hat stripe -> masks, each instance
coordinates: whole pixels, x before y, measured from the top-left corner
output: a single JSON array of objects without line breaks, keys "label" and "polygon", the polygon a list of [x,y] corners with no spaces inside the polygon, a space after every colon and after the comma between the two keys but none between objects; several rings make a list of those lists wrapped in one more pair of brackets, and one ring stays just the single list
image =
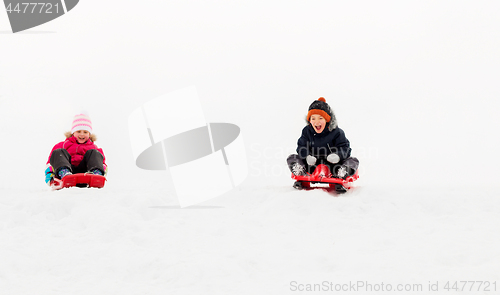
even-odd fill
[{"label": "hat stripe", "polygon": [[320,115],[325,118],[326,122],[330,122],[331,118],[332,117],[325,112],[325,111],[318,109],[313,109],[309,111],[307,115],[307,121],[310,121],[310,117],[314,114]]},{"label": "hat stripe", "polygon": [[73,123],[73,125],[80,124],[85,124],[90,125],[92,124],[91,121],[87,120],[74,120]]},{"label": "hat stripe", "polygon": [[84,121],[91,122],[89,118],[87,117],[85,117],[81,116],[83,117],[77,116],[75,116],[74,121]]},{"label": "hat stripe", "polygon": [[76,127],[83,127],[81,126],[91,127],[87,124],[76,124],[78,125],[74,125],[73,128],[74,129]]}]

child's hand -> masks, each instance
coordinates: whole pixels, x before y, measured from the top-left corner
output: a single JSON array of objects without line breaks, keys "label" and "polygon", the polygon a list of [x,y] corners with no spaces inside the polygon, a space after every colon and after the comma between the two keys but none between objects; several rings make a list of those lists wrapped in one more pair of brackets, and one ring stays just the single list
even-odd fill
[{"label": "child's hand", "polygon": [[317,160],[317,158],[313,156],[309,155],[306,157],[306,161],[309,166],[311,166],[315,165],[315,164]]},{"label": "child's hand", "polygon": [[339,162],[340,161],[340,157],[336,154],[334,153],[327,155],[327,161],[333,164],[335,164]]}]

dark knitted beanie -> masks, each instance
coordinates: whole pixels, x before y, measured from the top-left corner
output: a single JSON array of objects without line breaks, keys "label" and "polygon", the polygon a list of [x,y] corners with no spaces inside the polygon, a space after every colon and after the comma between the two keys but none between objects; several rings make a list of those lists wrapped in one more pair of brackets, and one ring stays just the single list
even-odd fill
[{"label": "dark knitted beanie", "polygon": [[307,116],[307,122],[311,121],[310,120],[310,117],[314,114],[320,115],[325,119],[329,126],[328,125],[330,131],[336,128],[337,126],[337,122],[334,114],[332,110],[328,104],[327,105],[326,100],[324,97],[320,97],[311,104],[308,111]]},{"label": "dark knitted beanie", "polygon": [[332,115],[332,111],[328,104],[326,102],[325,98],[321,97],[317,100],[316,100],[310,105],[309,110],[307,116],[307,121],[309,121],[311,116],[314,114],[316,114],[320,115],[325,118],[326,122],[330,122]]}]

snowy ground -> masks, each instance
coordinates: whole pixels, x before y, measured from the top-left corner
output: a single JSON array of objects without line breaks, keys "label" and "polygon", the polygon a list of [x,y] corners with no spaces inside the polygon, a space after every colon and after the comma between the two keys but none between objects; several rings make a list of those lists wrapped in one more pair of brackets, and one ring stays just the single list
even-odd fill
[{"label": "snowy ground", "polygon": [[181,209],[153,186],[148,189],[115,187],[111,182],[104,190],[66,190],[56,193],[39,189],[2,189],[0,223],[2,266],[0,272],[5,294],[161,294],[167,291],[174,294],[206,293],[211,294],[292,294],[292,283],[313,284],[326,281],[338,284],[365,281],[375,284],[420,284],[425,291],[429,281],[440,281],[443,287],[445,281],[468,280],[499,280],[498,234],[500,226],[498,201],[491,202],[497,194],[496,190],[462,191],[455,189],[434,191],[429,189],[417,190],[364,187],[338,198],[322,191],[298,192],[286,185],[266,186],[242,185],[239,190],[192,208]]},{"label": "snowy ground", "polygon": [[[0,294],[330,294],[356,294],[366,289],[298,291],[324,282],[340,286],[365,282],[376,286],[411,287],[415,290],[388,293],[429,294],[429,286],[439,282],[438,294],[456,293],[444,289],[446,282],[490,281],[490,291],[468,284],[460,294],[494,294],[500,292],[500,225],[498,116],[500,31],[499,3],[421,1],[412,4],[386,1],[369,4],[317,1],[310,3],[273,1],[240,5],[229,2],[183,4],[154,1],[147,10],[107,0],[97,12],[90,1],[83,1],[67,15],[23,34],[9,34],[8,18],[0,13],[0,268]],[[144,171],[135,167],[128,136],[127,119],[130,112],[156,96],[191,85],[197,86],[207,121],[234,123],[241,127],[250,166],[248,179],[234,191],[193,207],[180,210],[168,172]],[[353,191],[340,196],[320,190],[294,191],[284,159],[294,150],[310,102],[323,95],[334,110],[361,163],[361,177]],[[105,189],[69,189],[53,192],[45,186],[43,171],[50,150],[68,129],[73,115],[84,108],[91,114],[99,146],[105,150],[110,170]],[[210,171],[203,167],[197,177],[209,176]]]}]

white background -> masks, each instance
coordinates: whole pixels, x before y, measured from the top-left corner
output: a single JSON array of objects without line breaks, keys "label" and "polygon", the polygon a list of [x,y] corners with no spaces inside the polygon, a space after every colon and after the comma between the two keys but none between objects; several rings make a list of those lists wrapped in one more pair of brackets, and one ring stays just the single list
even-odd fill
[{"label": "white background", "polygon": [[[210,294],[259,293],[289,294],[291,280],[306,283],[375,279],[389,283],[427,283],[434,280],[499,280],[499,215],[498,184],[499,170],[498,105],[500,69],[500,3],[494,1],[101,1],[86,0],[60,18],[24,32],[11,34],[6,11],[0,15],[0,240],[0,289],[12,294],[86,294],[91,293],[150,294],[202,292]],[[135,109],[155,97],[191,85],[196,85],[207,121],[240,125],[249,156],[250,176],[238,189],[194,209],[180,210],[167,172],[143,171],[135,167],[128,136],[127,117]],[[357,189],[339,198],[322,191],[294,191],[284,159],[294,151],[310,102],[323,95],[334,111],[361,164]],[[106,189],[49,191],[43,181],[44,164],[53,145],[62,140],[75,114],[83,110],[89,113],[110,167]],[[202,167],[190,177],[211,177],[209,167]],[[189,121],[189,100],[181,111]]]}]

